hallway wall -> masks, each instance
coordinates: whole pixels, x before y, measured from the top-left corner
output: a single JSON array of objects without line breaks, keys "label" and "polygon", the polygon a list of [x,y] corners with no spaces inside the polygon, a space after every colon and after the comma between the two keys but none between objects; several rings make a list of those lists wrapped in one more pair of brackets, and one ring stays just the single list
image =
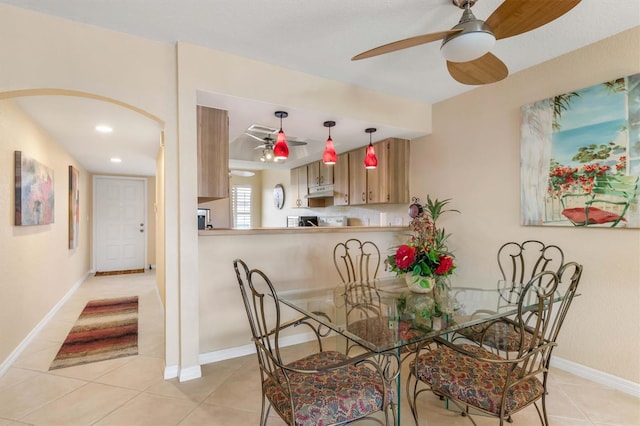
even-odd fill
[{"label": "hallway wall", "polygon": [[[64,296],[75,285],[82,281],[90,269],[90,196],[91,184],[90,175],[58,144],[39,128],[13,101],[3,100],[0,105],[0,295],[0,365]],[[14,151],[20,151],[50,168],[54,171],[55,200],[54,205],[55,212],[54,223],[48,225],[14,226]],[[80,226],[78,247],[72,251],[68,249],[68,165],[73,165],[80,172]]]}]

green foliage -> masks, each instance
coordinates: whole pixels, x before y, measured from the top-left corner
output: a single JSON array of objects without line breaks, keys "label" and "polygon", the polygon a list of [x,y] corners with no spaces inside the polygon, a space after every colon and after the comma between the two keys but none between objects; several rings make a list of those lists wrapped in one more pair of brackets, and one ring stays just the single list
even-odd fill
[{"label": "green foliage", "polygon": [[581,163],[587,163],[591,162],[595,160],[606,160],[611,156],[612,152],[625,150],[623,149],[625,148],[612,142],[607,143],[609,144],[602,144],[600,145],[592,144],[588,146],[583,146],[578,148],[578,152],[572,159],[572,161],[577,161]]}]

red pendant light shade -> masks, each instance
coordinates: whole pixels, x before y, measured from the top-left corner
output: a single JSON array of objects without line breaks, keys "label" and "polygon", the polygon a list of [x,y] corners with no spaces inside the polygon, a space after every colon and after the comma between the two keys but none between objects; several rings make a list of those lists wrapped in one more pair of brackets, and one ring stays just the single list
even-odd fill
[{"label": "red pendant light shade", "polygon": [[336,123],[333,121],[325,121],[324,126],[329,128],[329,134],[328,138],[326,142],[325,149],[323,155],[323,163],[329,165],[334,165],[337,161],[337,156],[331,136],[330,131],[331,127],[335,126]]},{"label": "red pendant light shade", "polygon": [[364,161],[364,165],[366,169],[375,169],[377,166],[377,159],[374,148],[372,144],[372,138],[371,134],[378,130],[375,128],[368,128],[364,131],[369,134],[370,138],[370,143],[366,149],[366,153]]},{"label": "red pendant light shade", "polygon": [[283,111],[276,111],[275,114],[276,117],[280,118],[280,129],[277,136],[276,143],[273,149],[274,157],[276,160],[280,160],[287,159],[289,155],[289,149],[286,140],[286,136],[282,128],[282,119],[288,117],[288,113]]}]

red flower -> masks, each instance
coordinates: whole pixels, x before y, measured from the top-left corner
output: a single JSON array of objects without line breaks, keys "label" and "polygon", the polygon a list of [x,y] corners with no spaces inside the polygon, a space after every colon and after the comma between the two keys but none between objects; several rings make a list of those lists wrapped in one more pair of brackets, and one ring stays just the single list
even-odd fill
[{"label": "red flower", "polygon": [[396,266],[403,269],[410,267],[413,263],[415,259],[415,248],[407,245],[402,245],[397,248],[395,258]]},{"label": "red flower", "polygon": [[440,256],[439,261],[439,263],[434,272],[437,275],[442,275],[447,273],[453,266],[453,260],[451,257],[447,256]]}]

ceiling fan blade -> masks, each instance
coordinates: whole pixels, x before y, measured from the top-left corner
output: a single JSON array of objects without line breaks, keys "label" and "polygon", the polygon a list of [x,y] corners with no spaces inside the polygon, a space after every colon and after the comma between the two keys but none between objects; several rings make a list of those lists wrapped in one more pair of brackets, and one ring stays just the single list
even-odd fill
[{"label": "ceiling fan blade", "polygon": [[462,29],[454,29],[444,31],[421,35],[393,42],[374,48],[354,56],[351,60],[354,61],[368,58],[404,49],[442,39],[448,35],[462,31]]},{"label": "ceiling fan blade", "polygon": [[530,31],[546,24],[560,17],[569,11],[578,4],[582,0],[505,0],[491,15],[486,21],[486,24],[490,26],[497,40],[515,36]]},{"label": "ceiling fan blade", "polygon": [[261,138],[252,134],[248,132],[245,132],[246,135],[251,137],[261,142],[263,142],[266,140],[263,138]]},{"label": "ceiling fan blade", "polygon": [[493,54],[488,53],[483,56],[472,61],[459,63],[447,61],[447,67],[451,76],[456,80],[461,83],[469,85],[480,85],[493,83],[502,80],[508,76],[508,70],[505,64]]}]

